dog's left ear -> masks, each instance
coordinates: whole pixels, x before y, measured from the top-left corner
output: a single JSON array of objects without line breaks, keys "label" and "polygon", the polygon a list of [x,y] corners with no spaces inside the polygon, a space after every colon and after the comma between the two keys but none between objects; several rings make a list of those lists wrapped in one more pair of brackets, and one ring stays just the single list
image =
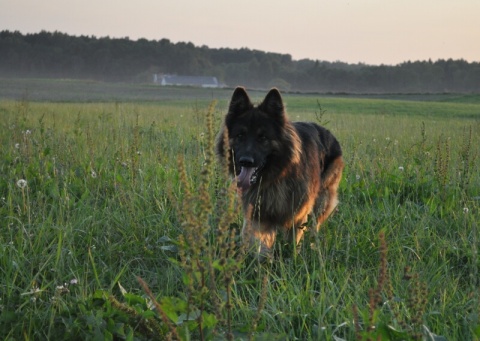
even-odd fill
[{"label": "dog's left ear", "polygon": [[253,105],[244,87],[237,87],[234,91],[234,92],[231,99],[229,107],[229,114],[236,115],[236,114],[240,114],[244,112],[253,108]]},{"label": "dog's left ear", "polygon": [[282,98],[280,93],[277,88],[272,88],[268,93],[263,101],[259,106],[259,109],[269,114],[277,116],[283,116],[284,114],[284,106]]}]

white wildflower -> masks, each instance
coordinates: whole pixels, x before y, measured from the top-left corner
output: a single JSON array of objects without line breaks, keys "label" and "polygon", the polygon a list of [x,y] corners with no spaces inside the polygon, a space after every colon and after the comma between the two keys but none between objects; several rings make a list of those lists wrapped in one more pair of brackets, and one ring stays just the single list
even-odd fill
[{"label": "white wildflower", "polygon": [[399,166],[398,168],[400,171],[404,171],[404,167],[403,166]]},{"label": "white wildflower", "polygon": [[469,211],[468,207],[464,207],[463,210],[464,214],[467,214]]},{"label": "white wildflower", "polygon": [[27,185],[27,181],[23,179],[21,179],[16,182],[18,183],[16,183],[19,188],[24,189]]},{"label": "white wildflower", "polygon": [[359,179],[360,181],[360,177],[361,178],[359,174],[357,174],[356,177],[357,182]]},{"label": "white wildflower", "polygon": [[92,178],[96,178],[97,177],[97,173],[93,170],[91,172],[91,176]]},{"label": "white wildflower", "polygon": [[64,285],[58,286],[56,288],[56,293],[61,295],[62,294],[68,293],[69,291],[69,290],[66,283]]}]

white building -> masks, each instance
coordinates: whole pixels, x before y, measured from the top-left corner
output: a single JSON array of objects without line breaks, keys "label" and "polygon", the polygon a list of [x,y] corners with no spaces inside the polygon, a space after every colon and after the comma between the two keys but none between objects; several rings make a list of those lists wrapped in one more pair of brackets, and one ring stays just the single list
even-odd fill
[{"label": "white building", "polygon": [[186,76],[168,75],[154,74],[153,79],[154,83],[164,86],[189,86],[209,88],[214,88],[221,87],[216,77],[202,76]]}]

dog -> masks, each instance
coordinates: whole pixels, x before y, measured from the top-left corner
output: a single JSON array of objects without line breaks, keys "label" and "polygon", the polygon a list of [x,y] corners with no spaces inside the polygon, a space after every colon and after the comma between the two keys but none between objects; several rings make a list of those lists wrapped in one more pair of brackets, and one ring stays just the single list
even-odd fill
[{"label": "dog", "polygon": [[229,173],[236,179],[238,192],[241,198],[244,216],[242,235],[243,242],[250,248],[254,248],[262,256],[270,256],[277,235],[280,231],[293,243],[299,243],[303,235],[309,216],[313,219],[317,231],[338,205],[337,192],[344,166],[340,144],[330,131],[316,123],[292,122],[288,119],[280,92],[275,88],[271,89],[260,104],[253,105],[244,87],[237,87],[233,93],[226,116],[218,134],[215,145],[215,151],[221,162],[227,162]]}]

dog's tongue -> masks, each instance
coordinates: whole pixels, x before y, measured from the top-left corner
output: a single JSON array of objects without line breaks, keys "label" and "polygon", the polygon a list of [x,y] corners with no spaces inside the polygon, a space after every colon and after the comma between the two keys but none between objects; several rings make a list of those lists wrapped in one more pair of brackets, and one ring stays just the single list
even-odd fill
[{"label": "dog's tongue", "polygon": [[255,167],[241,167],[241,171],[239,175],[237,177],[237,187],[240,187],[243,191],[247,190],[250,186],[250,180],[255,170]]}]

